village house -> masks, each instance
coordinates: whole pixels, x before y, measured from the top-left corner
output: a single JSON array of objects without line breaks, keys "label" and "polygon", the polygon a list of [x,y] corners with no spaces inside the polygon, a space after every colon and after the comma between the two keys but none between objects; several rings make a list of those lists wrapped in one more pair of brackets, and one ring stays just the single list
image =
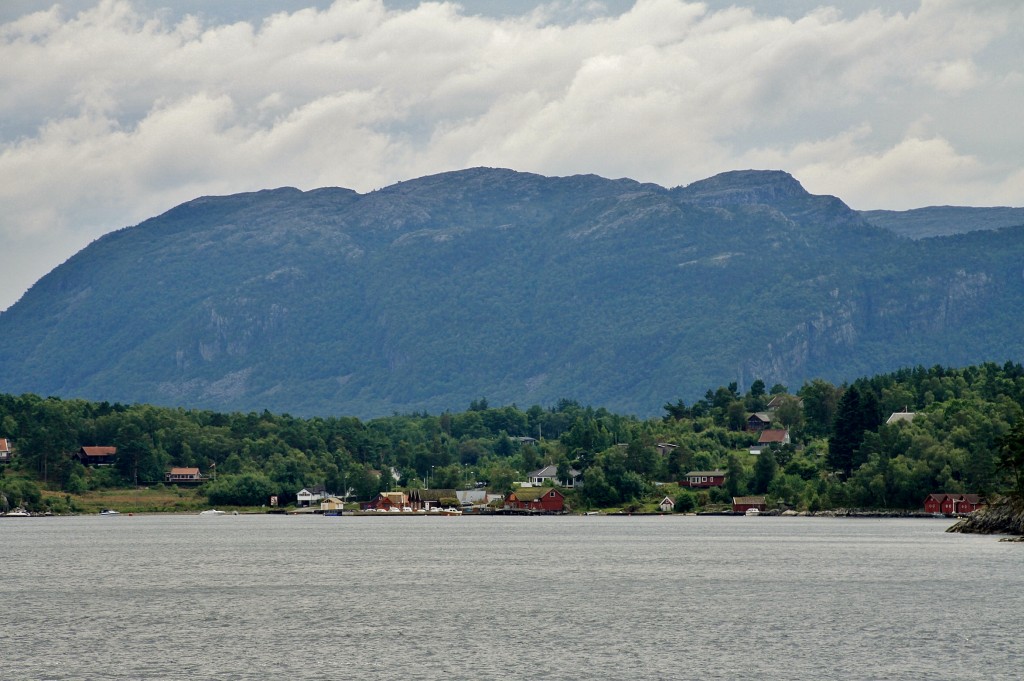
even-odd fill
[{"label": "village house", "polygon": [[6,438],[0,438],[0,463],[6,463],[13,460],[14,455],[10,440]]},{"label": "village house", "polygon": [[974,512],[986,503],[978,494],[956,494],[934,493],[927,496],[924,502],[924,509],[926,513],[946,515],[955,515]]},{"label": "village house", "polygon": [[539,513],[565,513],[565,497],[557,488],[535,488],[517,489],[505,496],[503,508],[507,510],[529,511]]},{"label": "village house", "polygon": [[557,466],[553,465],[549,465],[541,469],[529,473],[528,478],[529,482],[535,486],[542,486],[549,481],[553,483],[570,489],[579,485],[581,472],[570,468],[568,472],[570,477],[560,481],[557,476]]},{"label": "village house", "polygon": [[764,412],[757,412],[750,414],[747,420],[746,431],[760,431],[768,428],[771,424],[771,414]]},{"label": "village house", "polygon": [[328,492],[325,485],[321,484],[306,488],[304,488],[296,494],[296,499],[298,506],[307,507],[320,502],[328,497],[334,495]]},{"label": "village house", "polygon": [[796,400],[797,405],[802,409],[803,407],[803,400],[794,396],[786,394],[777,394],[769,401],[765,408],[767,412],[772,413],[778,410],[783,405],[789,401]]},{"label": "village house", "polygon": [[458,493],[453,489],[441,489],[410,489],[407,493],[407,504],[413,511],[428,510],[432,508],[440,508],[457,502],[458,498]]},{"label": "village house", "polygon": [[734,513],[744,513],[751,509],[755,509],[760,512],[767,510],[766,498],[763,496],[743,496],[741,497],[733,497],[732,502],[732,508]]},{"label": "village house", "polygon": [[165,475],[165,482],[172,484],[192,484],[202,482],[203,478],[198,467],[172,467]]},{"label": "village house", "polygon": [[773,445],[779,446],[787,444],[791,442],[788,430],[782,429],[767,429],[762,431],[759,436],[758,443],[751,445],[749,450],[751,454],[758,455],[764,450],[769,448]]},{"label": "village house", "polygon": [[725,485],[726,472],[721,470],[713,470],[711,471],[691,471],[686,474],[684,479],[678,483],[680,487],[703,488],[719,487]]},{"label": "village house", "polygon": [[371,511],[390,511],[393,509],[400,512],[402,508],[409,507],[409,501],[407,495],[403,492],[380,492],[375,499],[361,505],[362,510]]},{"label": "village house", "polygon": [[111,446],[84,446],[79,449],[75,456],[81,463],[88,466],[107,465],[113,464],[117,451],[117,447]]},{"label": "village house", "polygon": [[671,497],[667,496],[660,501],[659,506],[660,510],[665,513],[668,513],[673,511],[675,507],[675,502]]},{"label": "village house", "polygon": [[320,510],[326,515],[339,515],[343,512],[344,502],[336,496],[330,496],[320,501]]}]

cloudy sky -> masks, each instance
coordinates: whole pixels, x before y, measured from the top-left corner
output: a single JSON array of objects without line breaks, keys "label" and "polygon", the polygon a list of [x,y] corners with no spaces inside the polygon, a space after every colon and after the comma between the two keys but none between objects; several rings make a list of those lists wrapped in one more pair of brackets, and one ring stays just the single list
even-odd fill
[{"label": "cloudy sky", "polygon": [[64,3],[0,1],[0,311],[12,304],[39,278],[105,232],[140,222],[193,197],[279,187],[341,186],[366,191],[427,174],[486,164],[551,175],[590,173],[677,186],[733,168],[786,169],[814,193],[836,194],[856,209],[905,209],[935,204],[1024,206],[1024,4],[1018,0],[714,0],[702,3],[676,0],[414,2],[406,0],[70,0]]}]

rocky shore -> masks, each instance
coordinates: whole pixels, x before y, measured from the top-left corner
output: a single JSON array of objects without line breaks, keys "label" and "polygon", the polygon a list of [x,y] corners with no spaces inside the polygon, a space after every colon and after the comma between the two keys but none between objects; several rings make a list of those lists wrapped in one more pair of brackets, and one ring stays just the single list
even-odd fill
[{"label": "rocky shore", "polygon": [[993,501],[989,506],[979,509],[969,516],[962,519],[949,528],[946,532],[988,534],[997,534],[1018,535],[1008,541],[1024,541],[1024,500],[1007,497],[1002,497]]}]

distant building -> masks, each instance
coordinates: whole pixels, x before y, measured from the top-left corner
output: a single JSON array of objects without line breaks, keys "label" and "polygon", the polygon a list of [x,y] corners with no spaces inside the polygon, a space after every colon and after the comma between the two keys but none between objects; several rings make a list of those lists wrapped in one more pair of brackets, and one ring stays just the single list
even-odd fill
[{"label": "distant building", "polygon": [[173,484],[185,484],[202,482],[203,478],[198,467],[172,467],[165,475],[165,482]]},{"label": "distant building", "polygon": [[673,511],[675,506],[674,500],[670,497],[666,495],[659,504],[659,507],[662,512],[668,513]]},{"label": "distant building", "polygon": [[886,421],[887,425],[904,422],[912,422],[917,413],[911,412],[904,408],[904,411],[892,413]]},{"label": "distant building", "polygon": [[117,453],[117,447],[111,446],[86,446],[79,449],[75,456],[82,463],[87,466],[106,465],[113,464]]},{"label": "distant building", "polygon": [[561,486],[569,488],[575,487],[579,484],[581,472],[570,468],[568,472],[570,477],[560,481],[557,476],[557,466],[553,465],[549,465],[541,469],[529,473],[528,478],[530,483],[534,486],[541,486],[550,481]]},{"label": "distant building", "polygon": [[971,513],[985,505],[985,500],[976,494],[956,494],[934,493],[927,496],[924,502],[924,509],[927,513],[947,515],[956,515],[964,513]]},{"label": "distant building", "polygon": [[749,415],[747,421],[746,429],[749,431],[760,431],[769,427],[771,423],[771,415],[766,412],[757,412]]},{"label": "distant building", "polygon": [[758,512],[767,510],[766,499],[764,496],[744,496],[740,497],[733,497],[732,502],[732,508],[735,513],[744,513],[751,509],[756,509]]},{"label": "distant building", "polygon": [[14,455],[10,440],[6,438],[0,438],[0,463],[6,463],[13,460]]},{"label": "distant building", "polygon": [[761,431],[758,441],[756,444],[750,446],[749,450],[751,454],[758,455],[764,450],[767,449],[772,445],[781,445],[790,444],[791,440],[788,430],[780,429],[766,429]]},{"label": "distant building", "polygon": [[503,508],[507,510],[518,510],[545,513],[565,513],[564,495],[556,488],[535,488],[517,489],[507,495],[504,500]]},{"label": "distant building", "polygon": [[307,507],[319,502],[334,495],[328,492],[325,485],[321,484],[306,488],[304,488],[298,492],[296,496],[297,504],[303,507]]},{"label": "distant building", "polygon": [[686,474],[683,480],[679,482],[680,487],[703,488],[719,487],[725,484],[726,472],[721,470],[714,470],[710,471],[691,471]]}]

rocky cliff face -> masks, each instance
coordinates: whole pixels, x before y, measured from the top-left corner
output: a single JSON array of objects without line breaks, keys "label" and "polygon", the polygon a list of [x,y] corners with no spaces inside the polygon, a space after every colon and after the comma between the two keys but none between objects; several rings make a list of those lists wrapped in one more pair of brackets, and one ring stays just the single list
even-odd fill
[{"label": "rocky cliff face", "polygon": [[961,519],[946,531],[955,533],[994,534],[1024,535],[1024,501],[1007,496],[994,500],[991,504],[976,511],[969,516]]}]

